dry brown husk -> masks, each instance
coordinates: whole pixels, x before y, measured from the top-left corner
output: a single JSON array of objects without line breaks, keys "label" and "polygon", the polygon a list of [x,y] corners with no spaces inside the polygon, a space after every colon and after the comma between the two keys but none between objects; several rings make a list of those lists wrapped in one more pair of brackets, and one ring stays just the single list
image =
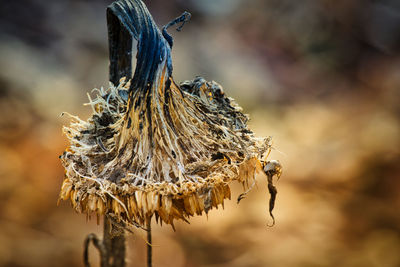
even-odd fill
[{"label": "dry brown husk", "polygon": [[[122,80],[120,86],[116,87],[112,85],[107,89],[95,89],[93,100],[89,96],[89,104],[93,110],[93,114],[86,122],[71,114],[72,121],[69,127],[63,129],[71,144],[60,158],[65,169],[65,176],[60,194],[61,200],[70,200],[75,210],[81,213],[102,215],[107,213],[118,221],[142,227],[153,215],[162,223],[171,224],[178,219],[186,221],[192,216],[207,213],[210,209],[224,204],[224,200],[231,198],[230,182],[237,181],[243,185],[245,190],[254,184],[255,174],[262,170],[265,159],[271,148],[271,138],[256,138],[247,126],[248,116],[243,114],[234,100],[225,96],[221,86],[214,82],[207,82],[201,78],[185,82],[178,86],[166,74],[166,64],[160,64],[161,68],[152,88],[144,95],[140,91],[128,93],[129,84]],[[165,88],[166,78],[171,80],[169,88]]]}]

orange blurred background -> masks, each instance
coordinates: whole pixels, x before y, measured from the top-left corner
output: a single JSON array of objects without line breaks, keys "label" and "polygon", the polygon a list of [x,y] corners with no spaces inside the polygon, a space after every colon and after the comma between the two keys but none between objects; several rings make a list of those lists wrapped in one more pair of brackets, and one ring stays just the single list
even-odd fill
[{"label": "orange blurred background", "polygon": [[[175,39],[173,49],[174,77],[177,82],[200,76],[220,83],[228,95],[234,97],[251,117],[250,126],[258,136],[273,136],[275,149],[270,158],[280,160],[284,168],[282,178],[276,183],[278,193],[275,210],[276,226],[269,228],[267,183],[260,175],[257,187],[237,206],[235,199],[242,191],[238,185],[233,192],[233,199],[226,204],[224,210],[212,210],[209,215],[192,219],[190,225],[178,222],[176,233],[169,227],[154,226],[154,266],[269,266],[361,266],[400,266],[400,7],[396,0],[371,1],[317,0],[292,1],[288,0],[180,0],[168,1],[145,1],[158,25],[163,25],[186,10],[192,13],[192,19],[179,33],[171,31]],[[64,110],[87,119],[91,110],[81,104],[87,102],[86,92],[94,88],[108,85],[108,54],[105,9],[111,1],[97,0],[22,0],[2,2],[0,11],[0,266],[82,266],[83,239],[91,232],[101,234],[102,227],[73,211],[68,202],[56,206],[63,173],[58,157],[68,145],[60,129],[70,121],[60,115]],[[128,266],[145,266],[145,234],[139,230],[128,238]],[[91,248],[91,261],[98,264],[98,253]]]}]

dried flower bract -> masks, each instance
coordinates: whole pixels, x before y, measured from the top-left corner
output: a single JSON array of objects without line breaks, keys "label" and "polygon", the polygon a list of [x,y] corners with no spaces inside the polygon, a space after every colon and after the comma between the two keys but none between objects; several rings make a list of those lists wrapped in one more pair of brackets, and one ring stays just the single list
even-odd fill
[{"label": "dried flower bract", "polygon": [[[122,22],[129,31],[133,37],[138,39],[138,62],[133,80],[121,79],[119,85],[110,84],[109,89],[95,89],[89,103],[94,113],[86,122],[73,115],[70,127],[64,127],[64,132],[70,141],[70,145],[60,158],[65,169],[65,177],[59,199],[70,200],[76,211],[90,215],[94,213],[98,215],[109,214],[121,221],[133,225],[143,225],[154,216],[161,222],[173,225],[174,220],[179,219],[187,221],[190,216],[199,215],[223,204],[225,199],[231,199],[230,181],[239,181],[247,189],[253,185],[256,173],[266,169],[272,175],[280,175],[280,165],[275,161],[271,163],[263,161],[271,149],[271,138],[256,138],[247,126],[248,117],[242,113],[241,109],[232,98],[227,97],[219,84],[206,81],[200,77],[177,85],[173,80],[170,51],[173,39],[166,33],[166,27],[160,32],[143,4],[139,1],[120,1],[109,8]],[[127,9],[135,10],[129,16],[117,12]],[[145,17],[149,23],[139,24]],[[273,173],[272,165],[278,172]]]}]

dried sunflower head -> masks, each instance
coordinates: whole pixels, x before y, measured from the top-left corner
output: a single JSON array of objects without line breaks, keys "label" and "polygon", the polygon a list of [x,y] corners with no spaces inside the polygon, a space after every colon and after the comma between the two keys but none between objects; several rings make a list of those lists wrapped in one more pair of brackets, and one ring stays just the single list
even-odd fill
[{"label": "dried sunflower head", "polygon": [[[64,132],[70,141],[70,145],[60,158],[66,172],[59,199],[70,200],[76,211],[88,214],[107,214],[120,221],[133,225],[143,225],[154,216],[161,222],[173,225],[175,219],[187,220],[190,216],[206,213],[212,208],[223,204],[226,198],[231,199],[230,182],[237,181],[243,184],[246,190],[254,184],[255,174],[264,168],[272,187],[272,175],[280,175],[280,164],[274,161],[268,162],[264,161],[271,148],[271,138],[256,138],[247,125],[248,118],[234,100],[226,96],[221,86],[215,82],[208,82],[200,77],[176,85],[172,77],[171,51],[172,38],[166,31],[167,26],[187,20],[188,12],[171,22],[160,31],[143,3],[139,0],[124,0],[113,3],[108,9],[108,21],[116,26],[109,27],[111,70],[109,89],[95,89],[93,99],[88,97],[94,114],[86,122],[73,115],[70,127],[64,127]],[[116,37],[125,35],[138,39],[136,70],[131,81],[122,76],[130,77],[130,67],[120,68],[121,62],[130,62],[130,54],[111,49]],[[119,49],[130,42],[129,37],[125,43],[119,39]]]}]

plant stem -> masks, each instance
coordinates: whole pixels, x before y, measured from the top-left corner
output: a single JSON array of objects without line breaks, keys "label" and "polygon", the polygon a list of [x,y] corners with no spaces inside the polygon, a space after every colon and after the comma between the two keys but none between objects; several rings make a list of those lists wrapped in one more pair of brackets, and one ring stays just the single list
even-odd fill
[{"label": "plant stem", "polygon": [[113,225],[111,221],[105,215],[104,220],[104,229],[103,244],[104,244],[107,256],[107,265],[103,266],[112,267],[123,267],[126,265],[125,260],[125,253],[126,249],[125,244],[125,235],[124,230]]},{"label": "plant stem", "polygon": [[151,218],[149,218],[147,222],[147,267],[152,267],[152,241],[151,224]]},{"label": "plant stem", "polygon": [[124,230],[120,228],[113,225],[111,221],[104,215],[104,231],[103,240],[101,240],[93,233],[88,235],[85,240],[84,245],[84,263],[85,267],[90,267],[89,258],[89,247],[91,241],[100,253],[100,267],[125,267],[126,264],[125,259],[125,235]]}]

